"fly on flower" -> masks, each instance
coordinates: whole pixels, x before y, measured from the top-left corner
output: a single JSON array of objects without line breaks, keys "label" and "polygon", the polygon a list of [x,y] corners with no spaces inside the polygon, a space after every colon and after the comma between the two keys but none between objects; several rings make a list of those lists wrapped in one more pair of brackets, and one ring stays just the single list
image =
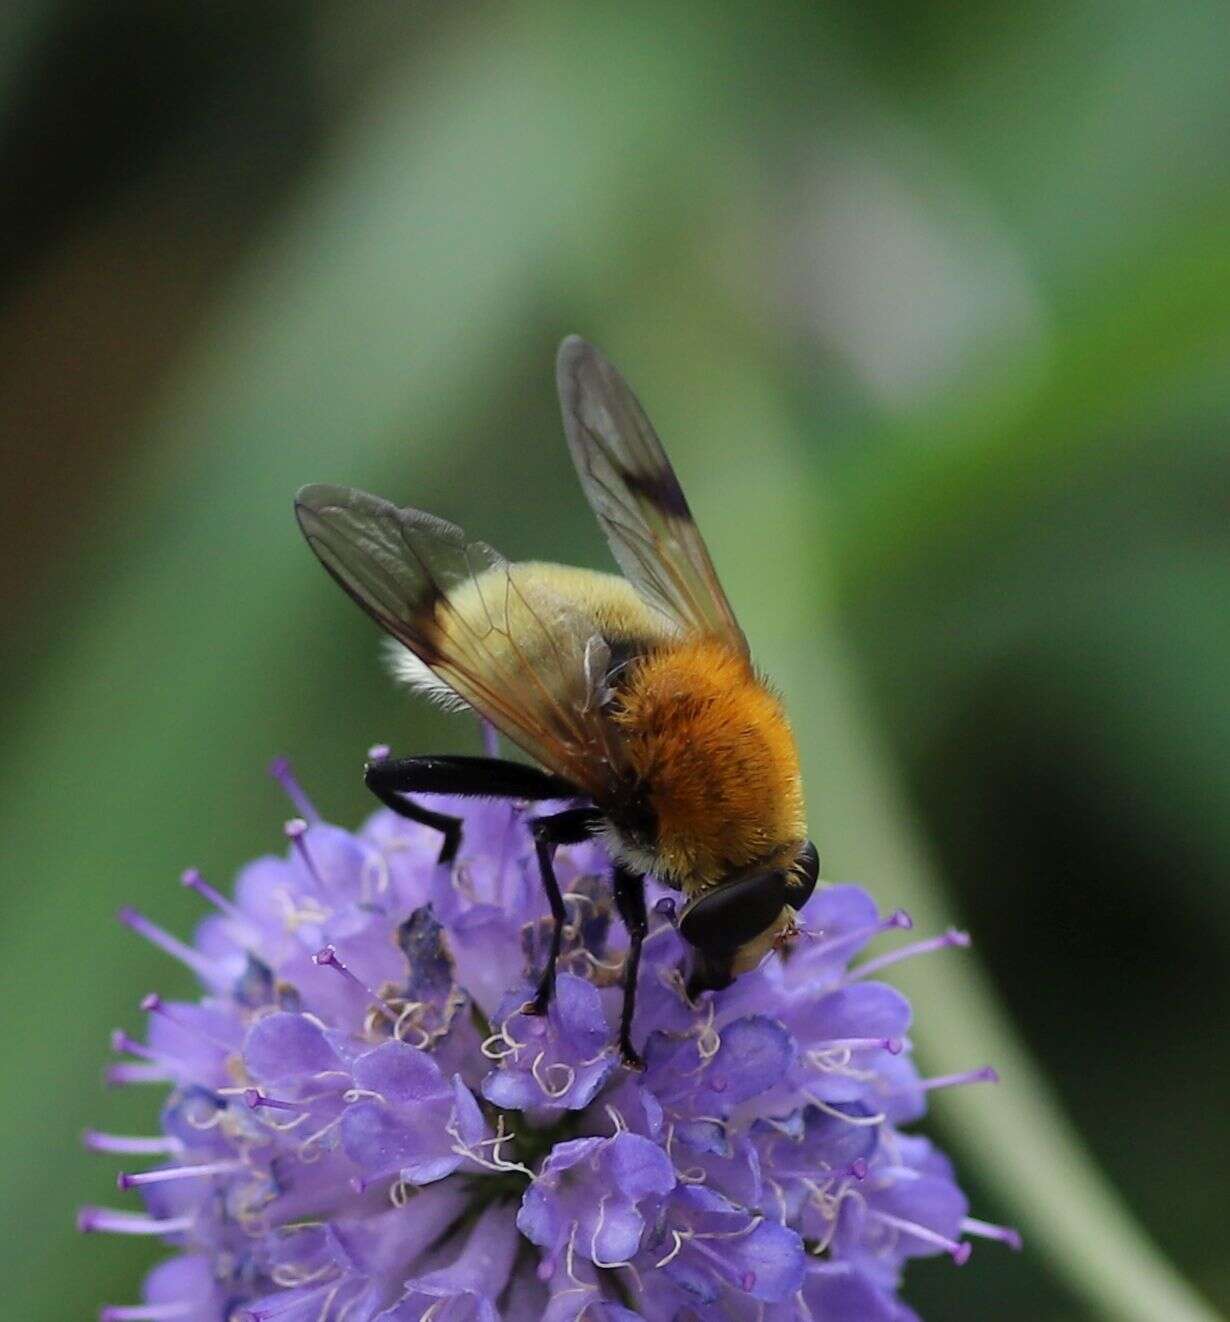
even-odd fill
[{"label": "fly on flower", "polygon": [[447,703],[473,708],[536,761],[538,768],[492,758],[425,756],[369,761],[365,782],[391,810],[442,832],[441,861],[452,862],[460,844],[460,821],[418,804],[409,794],[439,793],[543,802],[573,800],[573,806],[536,817],[532,824],[538,865],[555,924],[551,945],[529,1013],[545,1014],[553,992],[565,910],[553,863],[555,848],[600,836],[612,856],[615,904],[629,934],[619,1043],[625,1062],[641,1065],[630,1038],[641,944],[648,930],[644,886],[647,874],[686,896],[678,927],[691,948],[688,995],[724,987],[759,963],[789,932],[816,884],[819,858],[807,836],[797,751],[781,702],[752,666],[749,650],[665,452],[645,413],[618,371],[593,347],[573,336],[558,351],[557,380],[568,443],[582,486],[624,576],[537,562],[511,563],[449,522],[350,488],[313,484],[297,493],[296,514],[310,546],[336,581],[395,641],[394,669],[411,686]]}]

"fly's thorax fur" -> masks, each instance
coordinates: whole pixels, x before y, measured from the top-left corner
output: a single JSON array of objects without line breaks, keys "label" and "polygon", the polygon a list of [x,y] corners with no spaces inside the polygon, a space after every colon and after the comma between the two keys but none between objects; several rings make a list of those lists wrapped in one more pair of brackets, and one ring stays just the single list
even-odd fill
[{"label": "fly's thorax fur", "polygon": [[613,827],[625,859],[692,894],[720,882],[723,877],[779,854],[787,858],[806,836],[802,788],[795,741],[779,698],[756,673],[749,661],[718,639],[696,637],[657,644],[625,668],[611,714],[621,730],[629,793],[626,803],[612,812]]},{"label": "fly's thorax fur", "polygon": [[579,617],[592,624],[592,631],[609,640],[628,638],[644,639],[647,646],[671,637],[673,630],[665,618],[648,606],[628,581],[620,575],[548,562],[528,561],[511,565],[511,579],[533,602],[547,595],[567,605],[569,618]]}]

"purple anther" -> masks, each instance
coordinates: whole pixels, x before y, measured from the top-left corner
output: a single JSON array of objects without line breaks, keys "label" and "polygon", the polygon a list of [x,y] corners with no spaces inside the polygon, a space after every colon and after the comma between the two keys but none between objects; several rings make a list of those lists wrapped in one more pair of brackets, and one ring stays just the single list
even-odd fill
[{"label": "purple anther", "polygon": [[287,821],[284,826],[284,834],[299,855],[309,875],[321,892],[328,892],[330,888],[317,868],[307,844],[306,836],[309,830],[308,823],[300,818],[294,818]]},{"label": "purple anther", "polygon": [[137,1041],[121,1029],[117,1028],[111,1032],[110,1045],[113,1052],[132,1055],[148,1061],[161,1061],[162,1057],[146,1045]]},{"label": "purple anther", "polygon": [[206,881],[198,869],[190,868],[181,873],[181,883],[185,888],[193,890],[227,917],[246,926],[251,927],[251,920],[245,915],[231,902]]},{"label": "purple anther", "polygon": [[376,992],[355,975],[337,956],[335,949],[332,945],[326,945],[313,955],[313,961],[319,966],[332,968],[361,990],[390,1021],[396,1023],[399,1017],[396,1011]]},{"label": "purple anther", "polygon": [[246,1088],[242,1094],[245,1104],[251,1109],[255,1110],[260,1108],[295,1111],[303,1110],[303,1105],[269,1097],[256,1088]]}]

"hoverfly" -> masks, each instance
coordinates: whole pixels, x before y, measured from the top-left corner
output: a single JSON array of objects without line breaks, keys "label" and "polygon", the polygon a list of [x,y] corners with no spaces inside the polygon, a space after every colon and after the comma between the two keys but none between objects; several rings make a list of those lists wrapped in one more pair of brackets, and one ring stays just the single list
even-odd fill
[{"label": "hoverfly", "polygon": [[566,911],[552,865],[556,846],[600,836],[613,858],[613,900],[629,934],[619,1041],[624,1061],[640,1066],[631,1038],[641,945],[648,929],[644,886],[647,875],[687,897],[677,923],[691,950],[687,995],[726,987],[794,929],[794,917],[816,886],[819,858],[807,835],[797,750],[781,701],[752,666],[748,647],[661,443],[635,396],[616,369],[592,346],[572,336],[558,350],[557,381],[567,439],[581,484],[624,576],[539,562],[513,563],[436,516],[345,487],[311,484],[296,495],[296,517],[309,544],[333,578],[397,642],[394,669],[412,688],[481,714],[539,765],[472,756],[424,756],[370,761],[364,774],[369,789],[396,813],[442,832],[441,862],[452,862],[460,844],[461,821],[421,805],[407,795],[433,793],[539,801],[576,799],[578,806],[530,819],[538,864],[554,922],[549,955],[528,1012],[545,1013],[552,994]]}]

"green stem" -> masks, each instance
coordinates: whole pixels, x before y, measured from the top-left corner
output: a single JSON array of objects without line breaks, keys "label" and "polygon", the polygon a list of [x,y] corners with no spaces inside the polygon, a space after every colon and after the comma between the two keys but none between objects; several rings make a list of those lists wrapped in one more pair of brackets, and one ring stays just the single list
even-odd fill
[{"label": "green stem", "polygon": [[[909,993],[918,1011],[913,1035],[930,1068],[946,1071],[993,1060],[1003,1080],[997,1090],[955,1089],[937,1102],[936,1115],[949,1138],[1023,1231],[1026,1250],[1046,1254],[1076,1294],[1113,1322],[1217,1322],[1217,1314],[1189,1288],[1145,1234],[1093,1161],[998,1002],[993,986],[971,951],[958,958],[919,960],[894,971],[893,980]],[[871,879],[882,905],[908,907],[921,929],[942,929],[954,917],[884,755],[842,647],[832,636],[816,640],[796,687],[808,710],[809,794],[821,806],[828,875],[855,875]]]}]

